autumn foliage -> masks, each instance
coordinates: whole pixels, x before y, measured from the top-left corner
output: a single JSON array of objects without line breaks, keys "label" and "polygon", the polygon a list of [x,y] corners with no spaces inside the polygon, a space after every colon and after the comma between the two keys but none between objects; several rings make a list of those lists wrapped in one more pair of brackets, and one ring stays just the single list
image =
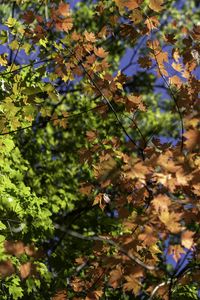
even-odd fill
[{"label": "autumn foliage", "polygon": [[[200,100],[199,68],[200,56],[200,26],[194,22],[182,23],[177,20],[185,11],[178,7],[178,1],[148,0],[104,0],[94,3],[87,1],[74,8],[64,1],[43,1],[39,2],[17,1],[4,6],[13,14],[4,20],[5,29],[1,33],[1,45],[10,50],[0,55],[1,77],[0,128],[1,185],[0,252],[1,299],[84,299],[88,300],[109,299],[198,299],[200,256],[199,232],[200,208]],[[122,56],[127,56],[127,66],[119,68]],[[129,62],[127,49],[134,49],[133,55]],[[194,4],[194,16],[199,13],[199,6]],[[132,75],[125,73],[130,66]]]}]

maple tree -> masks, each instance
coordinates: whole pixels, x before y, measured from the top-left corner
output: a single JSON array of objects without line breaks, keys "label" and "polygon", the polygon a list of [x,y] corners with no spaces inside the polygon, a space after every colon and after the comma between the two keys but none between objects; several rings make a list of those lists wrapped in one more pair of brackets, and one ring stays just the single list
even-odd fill
[{"label": "maple tree", "polygon": [[[200,87],[199,78],[200,45],[199,6],[198,1],[122,0],[82,1],[74,8],[64,1],[17,1],[2,4],[0,11],[2,18],[0,67],[1,71],[0,134],[1,156],[0,175],[1,184],[0,219],[0,299],[92,299],[198,299],[200,258],[199,226],[200,208],[200,164],[199,147],[200,143],[199,104]],[[126,55],[126,64],[120,68],[120,61]],[[130,60],[125,52],[131,50]]]}]

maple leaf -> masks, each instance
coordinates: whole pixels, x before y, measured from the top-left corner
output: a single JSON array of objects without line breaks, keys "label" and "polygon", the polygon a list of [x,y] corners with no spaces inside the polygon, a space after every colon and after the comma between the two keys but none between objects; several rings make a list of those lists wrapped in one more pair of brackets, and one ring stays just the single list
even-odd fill
[{"label": "maple leaf", "polygon": [[138,162],[133,165],[132,166],[133,162],[130,161],[129,163],[124,166],[125,175],[127,178],[134,179],[138,179],[142,182],[144,182],[147,175],[151,173],[151,169],[147,166],[145,166],[142,162]]},{"label": "maple leaf", "polygon": [[20,277],[23,279],[27,278],[31,273],[32,264],[31,262],[27,262],[27,263],[21,265],[19,269],[20,271]]},{"label": "maple leaf", "polygon": [[149,0],[149,7],[156,12],[159,12],[164,9],[162,5],[164,4],[164,0]]},{"label": "maple leaf", "polygon": [[143,19],[143,17],[141,11],[138,9],[134,9],[131,14],[131,18],[130,16],[131,20],[136,24],[139,24]]},{"label": "maple leaf", "polygon": [[146,68],[149,69],[152,65],[152,61],[149,57],[145,56],[146,57],[140,57],[138,60],[138,62],[142,68]]},{"label": "maple leaf", "polygon": [[90,42],[94,43],[96,40],[94,33],[90,32],[92,33],[87,32],[86,30],[84,33],[84,34],[87,41]]},{"label": "maple leaf", "polygon": [[183,82],[181,81],[183,80],[179,79],[181,78],[176,75],[175,75],[169,78],[169,80],[170,84],[175,85],[179,88],[180,88]]},{"label": "maple leaf", "polygon": [[108,54],[108,52],[107,52],[101,47],[98,48],[94,47],[94,52],[96,55],[97,56],[101,58],[105,58]]},{"label": "maple leaf", "polygon": [[169,197],[165,195],[160,194],[155,197],[154,198],[151,203],[152,203],[157,213],[161,212],[162,211],[168,211],[168,207],[171,205],[171,201]]},{"label": "maple leaf", "polygon": [[0,262],[0,277],[2,278],[6,278],[4,277],[11,276],[14,272],[15,274],[15,269],[12,263],[8,260],[6,261]]},{"label": "maple leaf", "polygon": [[97,137],[97,132],[93,131],[87,131],[86,133],[88,141],[90,142],[94,141]]},{"label": "maple leaf", "polygon": [[23,242],[21,241],[5,241],[4,243],[4,247],[7,254],[8,253],[13,255],[18,256],[22,255],[25,251],[25,247]]},{"label": "maple leaf", "polygon": [[160,212],[159,218],[160,219],[162,223],[163,222],[169,231],[173,233],[177,233],[181,231],[181,224],[179,223],[180,219],[180,218],[182,214],[180,213],[171,212],[171,214],[168,210],[164,210]]},{"label": "maple leaf", "polygon": [[130,8],[128,9],[132,10],[139,7],[139,6],[142,1],[143,0],[114,0],[116,4],[119,8],[119,9],[123,9],[125,7]]},{"label": "maple leaf", "polygon": [[189,151],[192,151],[197,146],[200,144],[200,131],[196,128],[192,129],[190,129],[184,133],[184,138],[185,136],[187,140],[184,143],[186,147]]},{"label": "maple leaf", "polygon": [[194,232],[188,230],[184,231],[181,235],[181,243],[185,248],[190,249],[191,249],[194,244],[194,242],[193,238]]},{"label": "maple leaf", "polygon": [[147,33],[149,33],[154,29],[158,28],[158,26],[160,23],[157,17],[155,16],[151,16],[153,17],[148,17],[145,22],[145,23],[147,27],[149,32]]},{"label": "maple leaf", "polygon": [[61,2],[59,5],[58,10],[59,14],[63,16],[64,17],[66,17],[70,15],[69,7],[70,9],[70,7],[68,3]]},{"label": "maple leaf", "polygon": [[103,295],[103,291],[101,290],[97,290],[95,291],[89,292],[86,297],[85,300],[96,300],[101,299],[99,298]]},{"label": "maple leaf", "polygon": [[139,280],[137,279],[143,276],[143,274],[141,273],[138,274],[132,274],[128,276],[125,276],[125,278],[127,282],[123,285],[124,290],[131,291],[136,295],[138,294],[141,288],[141,284]]},{"label": "maple leaf", "polygon": [[28,11],[25,12],[23,16],[23,20],[24,19],[26,24],[30,24],[35,20],[35,16],[33,12],[33,11],[28,10]]},{"label": "maple leaf", "polygon": [[138,109],[142,111],[146,111],[146,108],[142,101],[142,96],[129,95],[127,98],[126,105],[126,109],[127,107],[128,111],[132,111],[134,109]]},{"label": "maple leaf", "polygon": [[168,254],[173,256],[173,257],[176,262],[181,258],[181,254],[185,254],[185,250],[180,246],[182,245],[177,244],[179,245],[170,245],[168,250]]},{"label": "maple leaf", "polygon": [[68,19],[61,20],[61,19],[56,21],[56,29],[61,31],[65,31],[67,32],[71,30],[73,26],[72,19],[73,18],[66,18]]},{"label": "maple leaf", "polygon": [[124,6],[130,9],[131,10],[138,8],[139,6],[142,1],[140,0],[124,0],[126,1],[122,0]]},{"label": "maple leaf", "polygon": [[155,234],[153,228],[151,226],[147,226],[146,224],[144,232],[145,233],[139,234],[138,239],[143,241],[143,244],[147,246],[149,246],[156,243],[157,241],[157,237],[156,239]]},{"label": "maple leaf", "polygon": [[123,274],[123,273],[120,267],[117,267],[117,268],[111,271],[110,273],[110,277],[108,282],[110,286],[111,285],[113,288],[117,288],[120,284]]},{"label": "maple leaf", "polygon": [[67,292],[64,290],[59,290],[61,291],[57,291],[56,293],[52,298],[52,300],[67,300]]},{"label": "maple leaf", "polygon": [[187,186],[189,183],[190,177],[192,176],[185,174],[183,169],[181,169],[176,172],[177,185]]},{"label": "maple leaf", "polygon": [[158,64],[163,64],[164,62],[168,62],[168,53],[166,52],[158,51],[160,52],[156,54],[156,57]]},{"label": "maple leaf", "polygon": [[173,69],[177,71],[178,72],[182,72],[183,67],[182,64],[173,62],[172,65]]},{"label": "maple leaf", "polygon": [[83,184],[79,190],[81,194],[82,193],[84,195],[89,195],[91,193],[93,186],[90,184],[87,183]]},{"label": "maple leaf", "polygon": [[74,291],[76,292],[80,292],[82,291],[84,286],[84,282],[79,278],[75,278],[71,281],[71,285]]}]

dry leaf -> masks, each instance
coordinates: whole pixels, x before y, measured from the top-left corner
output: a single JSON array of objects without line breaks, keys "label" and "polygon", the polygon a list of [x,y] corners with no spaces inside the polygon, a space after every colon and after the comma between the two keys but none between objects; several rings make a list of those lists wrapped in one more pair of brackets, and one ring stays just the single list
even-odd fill
[{"label": "dry leaf", "polygon": [[185,248],[190,249],[191,249],[194,244],[194,242],[193,238],[194,232],[187,230],[183,232],[181,236],[181,243]]},{"label": "dry leaf", "polygon": [[149,0],[149,7],[156,12],[159,12],[164,9],[162,5],[164,4],[164,0]]}]

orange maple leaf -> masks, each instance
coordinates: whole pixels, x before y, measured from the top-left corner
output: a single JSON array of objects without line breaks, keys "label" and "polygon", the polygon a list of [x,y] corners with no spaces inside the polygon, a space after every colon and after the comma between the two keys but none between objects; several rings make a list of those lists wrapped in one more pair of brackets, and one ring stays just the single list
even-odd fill
[{"label": "orange maple leaf", "polygon": [[105,58],[108,54],[108,52],[107,52],[101,47],[98,48],[94,47],[94,52],[96,55],[97,56],[101,58]]},{"label": "orange maple leaf", "polygon": [[96,39],[94,33],[90,32],[90,33],[87,31],[85,31],[84,34],[85,37],[88,42],[92,42],[92,43],[96,41]]},{"label": "orange maple leaf", "polygon": [[67,3],[61,2],[59,5],[58,10],[59,14],[65,17],[69,16],[70,14],[69,8],[70,8],[69,4]]},{"label": "orange maple leaf", "polygon": [[68,18],[63,20],[61,19],[57,20],[55,26],[56,24],[56,29],[61,31],[65,31],[67,32],[72,29],[73,25],[72,20],[72,18]]}]

